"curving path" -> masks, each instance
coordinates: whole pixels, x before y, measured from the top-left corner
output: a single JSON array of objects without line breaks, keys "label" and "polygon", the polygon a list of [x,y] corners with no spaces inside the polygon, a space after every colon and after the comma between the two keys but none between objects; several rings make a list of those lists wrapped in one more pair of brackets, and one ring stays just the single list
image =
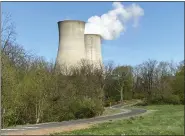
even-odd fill
[{"label": "curving path", "polygon": [[[71,125],[74,125],[88,123],[93,123],[107,121],[116,119],[129,117],[137,115],[143,113],[144,113],[148,110],[144,109],[133,108],[126,111],[127,112],[122,112],[118,114],[111,115],[105,116],[101,116],[88,119],[83,119],[67,121],[57,122],[44,123],[38,124],[28,125],[18,126],[11,128],[1,129],[1,134],[4,135],[8,134],[9,133],[13,133],[22,131],[35,130],[39,130],[51,128],[60,127]],[[116,105],[111,108],[119,108],[122,106],[120,105]]]}]

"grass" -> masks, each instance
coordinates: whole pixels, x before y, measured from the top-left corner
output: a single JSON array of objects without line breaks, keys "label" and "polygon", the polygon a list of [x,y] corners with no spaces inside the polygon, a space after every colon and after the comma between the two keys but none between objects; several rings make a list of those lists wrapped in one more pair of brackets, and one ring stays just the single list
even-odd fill
[{"label": "grass", "polygon": [[81,134],[89,135],[92,134],[112,134],[117,135],[115,134],[136,135],[183,135],[184,133],[184,106],[182,105],[152,105],[154,106],[141,107],[140,105],[140,108],[145,108],[149,110],[156,110],[156,111],[144,116],[134,117],[129,118],[131,119],[127,119],[109,122],[104,123],[95,125],[89,129],[77,130],[69,132],[58,133],[56,133],[60,135],[63,134],[76,134],[74,135]]}]

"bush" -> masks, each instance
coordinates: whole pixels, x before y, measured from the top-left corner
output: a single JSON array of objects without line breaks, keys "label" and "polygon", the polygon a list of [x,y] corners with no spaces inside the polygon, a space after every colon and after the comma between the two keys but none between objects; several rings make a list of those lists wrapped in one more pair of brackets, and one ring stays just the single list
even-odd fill
[{"label": "bush", "polygon": [[60,116],[58,120],[59,121],[70,120],[75,119],[75,116],[73,112],[68,112],[67,114],[63,115]]},{"label": "bush", "polygon": [[152,96],[152,98],[150,100],[149,98],[145,101],[149,104],[164,104],[164,100],[162,96],[160,95],[155,95],[157,96]]},{"label": "bush", "polygon": [[110,102],[112,106],[112,104],[114,100],[115,99],[110,98],[104,101],[104,105],[105,107],[109,107],[110,106]]},{"label": "bush", "polygon": [[107,99],[105,102],[104,100],[104,105],[105,107],[109,107],[110,105],[110,103]]},{"label": "bush", "polygon": [[180,99],[178,95],[172,95],[168,96],[164,98],[164,102],[170,104],[180,104]]},{"label": "bush", "polygon": [[165,96],[160,95],[154,96],[150,99],[147,99],[146,103],[147,102],[149,104],[180,104],[181,103],[180,99],[178,95],[172,95],[172,94],[168,96],[164,95]]},{"label": "bush", "polygon": [[71,103],[70,103],[69,107],[70,105],[69,109],[71,113],[71,117],[73,115],[75,119],[90,118],[95,116],[98,115],[102,114],[104,109],[103,105],[100,103],[102,103],[101,101],[94,98],[94,99],[89,98],[85,97],[83,98],[79,98],[79,100],[75,101],[74,101]]},{"label": "bush", "polygon": [[93,110],[88,107],[84,107],[80,109],[75,113],[75,117],[76,119],[89,118],[94,117],[96,114]]},{"label": "bush", "polygon": [[132,92],[130,91],[125,91],[124,94],[124,100],[131,100],[132,98]]},{"label": "bush", "polygon": [[135,93],[133,98],[136,99],[141,99],[145,98],[145,94],[142,92],[137,92]]},{"label": "bush", "polygon": [[16,124],[16,114],[17,113],[13,112],[13,110],[11,110],[5,114],[3,124],[4,122],[3,127],[11,126]]},{"label": "bush", "polygon": [[136,104],[135,106],[147,106],[148,104],[149,103],[145,100],[143,100],[143,101]]},{"label": "bush", "polygon": [[121,101],[120,100],[120,93],[118,96],[117,94],[114,98],[115,102]]}]

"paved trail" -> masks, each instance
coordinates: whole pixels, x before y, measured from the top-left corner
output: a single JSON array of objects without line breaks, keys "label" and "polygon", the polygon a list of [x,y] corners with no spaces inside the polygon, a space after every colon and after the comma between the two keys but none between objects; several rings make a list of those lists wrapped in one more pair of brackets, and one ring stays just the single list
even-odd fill
[{"label": "paved trail", "polygon": [[[43,123],[39,124],[27,125],[12,127],[14,128],[1,129],[1,134],[4,135],[13,134],[19,132],[23,132],[21,133],[28,131],[40,130],[42,131],[44,129],[50,129],[60,127],[64,127],[72,125],[76,125],[92,123],[107,121],[122,118],[129,117],[137,115],[143,113],[144,113],[148,110],[143,109],[134,108],[127,110],[127,112],[122,112],[118,114],[110,115],[106,116],[102,116],[88,119],[83,119],[67,121],[57,122]],[[118,108],[122,107],[119,105],[117,105],[113,107],[111,108]]]}]

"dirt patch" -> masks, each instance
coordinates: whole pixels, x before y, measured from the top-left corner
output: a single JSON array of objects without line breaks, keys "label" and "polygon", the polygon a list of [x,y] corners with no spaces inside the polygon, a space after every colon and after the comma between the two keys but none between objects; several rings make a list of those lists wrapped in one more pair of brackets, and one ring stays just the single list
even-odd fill
[{"label": "dirt patch", "polygon": [[85,124],[71,125],[59,127],[51,128],[44,129],[34,130],[28,130],[17,132],[8,133],[7,135],[49,135],[53,133],[63,132],[76,130],[88,128],[93,124],[86,124],[88,123]]}]

